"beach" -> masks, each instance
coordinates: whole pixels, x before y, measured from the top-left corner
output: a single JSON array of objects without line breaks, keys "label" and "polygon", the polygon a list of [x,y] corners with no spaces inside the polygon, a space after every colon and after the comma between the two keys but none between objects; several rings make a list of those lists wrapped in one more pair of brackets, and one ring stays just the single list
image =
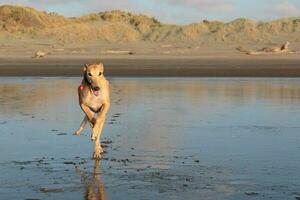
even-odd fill
[{"label": "beach", "polygon": [[[25,200],[117,200],[159,200],[259,200],[263,199],[282,200],[300,200],[300,125],[300,20],[299,16],[300,4],[292,0],[268,2],[264,1],[237,1],[227,0],[205,1],[196,0],[184,1],[79,1],[29,1],[11,0],[2,2],[0,8],[0,199]],[[85,116],[78,103],[78,89],[83,90],[82,99],[87,99],[93,108],[83,107],[86,112],[110,108],[106,116],[100,114],[99,123],[105,118],[104,127],[101,133],[101,145],[104,151],[101,159],[93,159],[94,143],[91,138],[93,118],[80,135],[74,135]],[[109,82],[109,93],[103,92],[102,73]],[[86,86],[82,81],[84,75],[92,96],[85,96]],[[102,63],[104,67],[97,68],[95,63]]]},{"label": "beach", "polygon": [[[0,143],[0,171],[0,197],[6,199],[38,200],[43,199],[189,199],[223,199],[230,200],[253,199],[283,199],[292,200],[300,198],[299,187],[299,150],[298,123],[300,60],[297,54],[246,55],[236,51],[233,46],[204,46],[201,50],[190,44],[175,46],[163,44],[95,44],[73,47],[68,45],[54,50],[50,44],[25,44],[2,45],[0,60],[0,123],[2,139]],[[86,129],[81,136],[73,136],[84,115],[79,107],[76,91],[81,82],[84,64],[102,62],[105,67],[104,74],[110,82],[112,104],[106,121],[101,144],[105,151],[103,159],[99,161],[92,160],[92,143],[90,139],[90,128]],[[44,57],[34,58],[34,53],[41,49],[46,53]]]},{"label": "beach", "polygon": [[99,162],[92,160],[93,144],[90,140],[90,127],[79,136],[74,136],[73,132],[77,129],[84,115],[78,105],[76,90],[82,77],[0,77],[0,103],[0,125],[1,129],[0,152],[0,195],[1,199],[139,199],[226,199],[230,200],[259,199],[293,200],[299,197],[299,138],[298,111],[300,94],[299,79],[281,78],[272,79],[266,78],[130,78],[108,77],[111,87],[111,108],[108,114],[101,140],[105,151],[104,157]]},{"label": "beach", "polygon": [[[190,43],[149,43],[143,42],[116,44],[98,42],[83,44],[72,44],[56,46],[53,49],[53,43],[43,41],[37,41],[23,40],[19,42],[4,42],[0,47],[0,76],[81,76],[83,64],[101,62],[105,65],[105,74],[108,76],[147,76],[198,77],[196,76],[205,77],[300,77],[300,54],[288,54],[284,53],[280,54],[260,55],[247,55],[237,51],[234,45],[201,45]],[[37,50],[47,53],[43,58],[32,58]],[[243,45],[246,47],[254,49],[261,48],[261,45]],[[293,43],[290,49],[300,49],[300,43]]]}]

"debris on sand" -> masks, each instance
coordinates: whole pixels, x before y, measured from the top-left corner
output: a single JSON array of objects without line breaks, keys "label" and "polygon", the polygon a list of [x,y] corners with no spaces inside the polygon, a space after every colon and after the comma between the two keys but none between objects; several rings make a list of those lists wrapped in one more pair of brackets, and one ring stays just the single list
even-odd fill
[{"label": "debris on sand", "polygon": [[161,48],[169,48],[173,46],[170,44],[164,44],[166,45],[161,45]]},{"label": "debris on sand", "polygon": [[42,51],[38,51],[34,54],[33,58],[42,58],[46,56],[46,53]]},{"label": "debris on sand", "polygon": [[242,47],[237,47],[236,50],[244,53],[248,55],[267,55],[272,54],[285,53],[289,54],[300,53],[300,51],[297,51],[288,49],[290,43],[287,40],[287,42],[281,45],[282,46],[269,47],[265,47],[261,49],[255,50],[250,49],[246,49]]},{"label": "debris on sand", "polygon": [[251,49],[246,49],[242,47],[237,47],[236,50],[244,53],[248,55],[258,55],[256,52]]},{"label": "debris on sand", "polygon": [[192,177],[187,177],[186,180],[188,182],[192,182],[193,181]]},{"label": "debris on sand", "polygon": [[107,139],[103,141],[101,141],[101,144],[111,144],[113,142],[111,140]]},{"label": "debris on sand", "polygon": [[34,161],[12,161],[13,164],[22,165],[27,165],[32,163]]},{"label": "debris on sand", "polygon": [[52,188],[40,188],[40,191],[44,193],[53,193],[64,192],[64,190],[62,189],[54,188],[50,189]]},{"label": "debris on sand", "polygon": [[260,194],[259,193],[255,192],[245,192],[245,195],[251,196],[255,196]]},{"label": "debris on sand", "polygon": [[54,51],[59,52],[61,52],[65,50],[66,49],[60,48],[56,48],[58,49],[54,49]]},{"label": "debris on sand", "polygon": [[111,117],[116,118],[120,117],[121,114],[119,113],[114,114],[113,116]]},{"label": "debris on sand", "polygon": [[71,165],[75,165],[77,164],[71,161],[64,161],[66,162],[62,162],[67,165],[73,164]]},{"label": "debris on sand", "polygon": [[128,50],[105,50],[107,51],[103,51],[102,53],[111,54],[124,54],[133,55],[136,53],[134,51]]},{"label": "debris on sand", "polygon": [[55,134],[59,136],[66,135],[68,134],[64,132],[63,132],[61,133]]}]

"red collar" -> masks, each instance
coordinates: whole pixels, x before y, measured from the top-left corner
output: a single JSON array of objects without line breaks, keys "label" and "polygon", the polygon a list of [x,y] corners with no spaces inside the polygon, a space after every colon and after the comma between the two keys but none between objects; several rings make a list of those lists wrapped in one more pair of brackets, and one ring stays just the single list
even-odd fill
[{"label": "red collar", "polygon": [[80,90],[83,91],[85,87],[85,86],[81,84],[79,87]]}]

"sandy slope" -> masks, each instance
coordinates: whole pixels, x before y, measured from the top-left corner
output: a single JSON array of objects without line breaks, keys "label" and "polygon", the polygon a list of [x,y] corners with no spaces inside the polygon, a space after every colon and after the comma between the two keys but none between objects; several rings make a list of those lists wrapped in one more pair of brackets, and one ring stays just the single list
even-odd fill
[{"label": "sandy slope", "polygon": [[205,20],[186,25],[173,25],[161,23],[153,17],[120,11],[110,11],[94,13],[84,16],[68,18],[54,13],[49,13],[36,10],[32,8],[25,7],[4,5],[0,7],[0,38],[16,39],[27,38],[39,39],[41,38],[54,40],[60,44],[94,41],[120,42],[124,43],[140,41],[157,42],[197,42],[200,44],[218,44],[222,43],[226,44],[239,43],[267,43],[282,42],[282,38],[287,38],[292,42],[299,42],[300,38],[299,34],[300,30],[300,18],[295,17],[285,18],[267,22],[258,22],[247,19],[240,18],[230,22],[212,21]]},{"label": "sandy slope", "polygon": [[[291,42],[290,49],[300,50],[299,34],[300,28],[299,18],[282,19],[271,22],[254,22],[244,19],[239,19],[228,23],[203,21],[203,22],[183,26],[162,24],[154,18],[117,11],[105,12],[74,18],[68,18],[52,13],[41,12],[30,8],[11,6],[0,6],[0,75],[80,75],[82,64],[101,61],[105,63],[107,75],[162,76],[230,76],[300,76],[300,61],[299,54],[284,54],[249,56],[237,51],[235,47],[242,46],[248,49],[259,49],[266,46],[280,45],[288,40]],[[38,59],[32,58],[37,51],[45,52],[46,57]]]}]

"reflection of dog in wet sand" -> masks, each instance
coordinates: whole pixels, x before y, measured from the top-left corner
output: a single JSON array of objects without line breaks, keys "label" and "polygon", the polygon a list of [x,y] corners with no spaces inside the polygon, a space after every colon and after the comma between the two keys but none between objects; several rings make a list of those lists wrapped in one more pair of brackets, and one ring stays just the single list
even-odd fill
[{"label": "reflection of dog in wet sand", "polygon": [[106,114],[108,111],[110,106],[109,89],[109,83],[105,78],[103,74],[104,70],[104,67],[102,63],[96,64],[86,64],[83,69],[84,73],[84,77],[81,84],[78,88],[79,102],[80,106],[84,112],[85,116],[80,126],[74,134],[79,136],[88,121],[92,127],[91,140],[95,141],[95,148],[93,157],[96,159],[100,159],[103,152],[100,142],[100,138],[103,127],[105,122]]},{"label": "reflection of dog in wet sand", "polygon": [[107,198],[104,184],[101,179],[100,174],[100,162],[99,160],[95,160],[94,168],[93,173],[91,178],[83,171],[80,170],[78,166],[76,166],[76,173],[81,176],[81,181],[85,186],[85,200],[106,200]]}]

